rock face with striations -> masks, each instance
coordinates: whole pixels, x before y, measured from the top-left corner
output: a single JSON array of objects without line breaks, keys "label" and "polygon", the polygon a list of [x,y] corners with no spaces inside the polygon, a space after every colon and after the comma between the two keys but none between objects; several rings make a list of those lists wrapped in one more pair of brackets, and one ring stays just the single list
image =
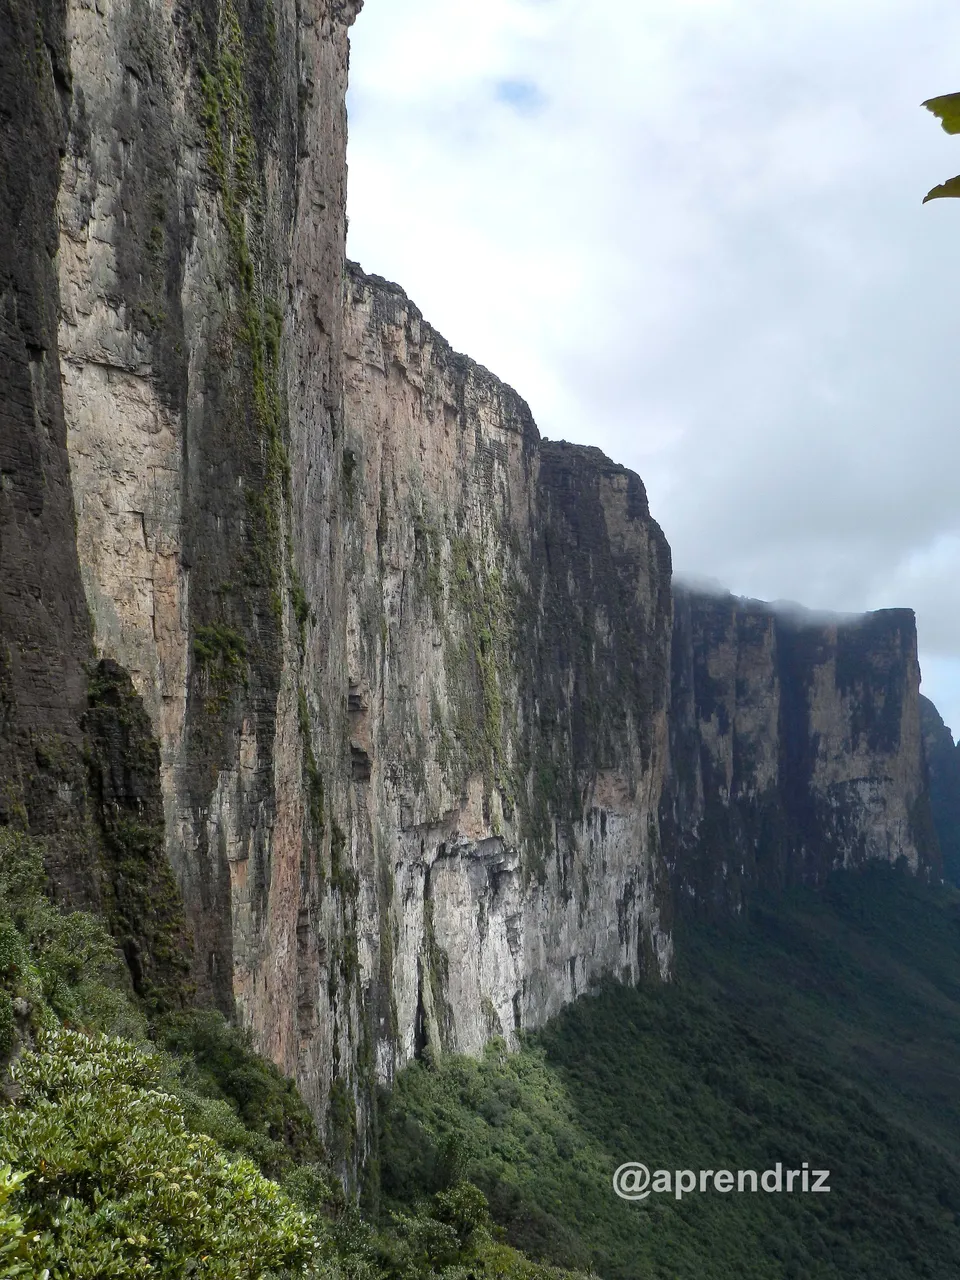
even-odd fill
[{"label": "rock face with striations", "polygon": [[182,913],[165,853],[155,749],[150,722],[125,672],[97,661],[82,578],[81,549],[77,538],[58,341],[58,194],[74,105],[72,28],[63,5],[12,0],[0,7],[0,153],[4,178],[0,192],[0,824],[24,828],[43,840],[52,885],[64,900],[98,911],[108,920],[127,956],[136,990],[156,1007],[180,1003],[189,992],[183,973],[189,948]]},{"label": "rock face with striations", "polygon": [[670,620],[669,551],[638,478],[591,449],[541,441],[525,402],[481,367],[453,352],[397,287],[350,267],[347,304],[347,512],[351,742],[365,855],[360,888],[362,917],[382,922],[365,938],[361,966],[379,976],[381,1070],[412,1055],[423,1041],[475,1052],[489,1036],[540,1023],[606,972],[634,981],[641,973],[667,976],[671,952],[656,814],[667,759],[666,688]]},{"label": "rock face with striations", "polygon": [[824,618],[796,608],[697,592],[679,586],[675,589],[671,710],[671,776],[663,807],[664,836],[679,901],[698,910],[738,910],[753,889],[776,891],[795,883],[818,884],[836,867],[905,857],[914,871],[939,875],[939,848],[932,821],[920,729],[919,680],[914,613],[890,608],[860,617]]},{"label": "rock face with striations", "polygon": [[[70,0],[64,13],[59,184],[50,179],[48,220],[54,228],[60,388],[76,530],[58,534],[92,620],[92,649],[140,698],[158,747],[162,842],[185,903],[197,993],[250,1025],[258,1047],[296,1077],[318,1114],[332,1098],[330,1144],[350,1164],[355,1130],[348,1117],[380,1078],[426,1045],[475,1050],[491,1035],[539,1023],[603,972],[668,974],[671,952],[656,820],[665,762],[670,555],[638,480],[594,451],[541,443],[525,404],[483,370],[451,352],[396,289],[349,273],[349,397],[344,405],[344,107],[348,28],[360,5],[321,0],[304,5],[209,0],[197,6]],[[91,780],[93,809],[109,769]],[[142,945],[133,939],[131,969],[142,968]]]},{"label": "rock face with striations", "polygon": [[359,985],[350,961],[358,931],[354,902],[331,884],[331,868],[350,856],[343,542],[340,538],[342,419],[342,283],[344,239],[347,33],[361,0],[205,0],[189,6],[150,0],[67,0],[58,253],[60,375],[82,580],[98,653],[129,674],[158,741],[164,851],[180,886],[193,944],[192,978],[199,996],[250,1025],[258,1047],[297,1079],[318,1114],[335,1088],[352,1097],[365,1033]]},{"label": "rock face with striations", "polygon": [[476,1051],[488,1037],[539,1024],[602,975],[669,977],[672,961],[670,872],[682,899],[735,910],[751,887],[819,880],[833,864],[902,856],[923,870],[936,861],[923,776],[913,615],[893,610],[851,623],[807,625],[755,604],[670,593],[670,553],[638,478],[593,449],[541,440],[524,401],[485,370],[450,349],[398,287],[344,264],[347,37],[361,0],[61,0],[0,5],[0,139],[6,180],[0,199],[0,819],[44,838],[55,890],[108,916],[141,995],[161,1008],[195,995],[244,1021],[259,1048],[297,1080],[345,1171],[362,1159],[375,1083],[426,1048]]},{"label": "rock face with striations", "polygon": [[77,554],[57,347],[57,292],[54,259],[58,244],[56,206],[61,156],[66,136],[64,113],[70,99],[69,50],[63,15],[56,7],[21,1],[0,6],[0,152],[4,182],[0,183],[0,823],[30,824],[36,833],[57,836],[52,865],[66,891],[93,906],[100,903],[88,849],[67,834],[87,805],[81,722],[87,701],[84,663],[94,656]]}]

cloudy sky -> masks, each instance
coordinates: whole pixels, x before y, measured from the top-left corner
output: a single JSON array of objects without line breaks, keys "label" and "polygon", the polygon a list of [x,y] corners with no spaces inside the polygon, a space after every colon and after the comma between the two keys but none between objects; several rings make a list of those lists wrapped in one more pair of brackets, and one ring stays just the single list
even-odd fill
[{"label": "cloudy sky", "polygon": [[368,269],[398,281],[443,335],[525,395],[545,436],[597,445],[641,474],[680,571],[713,577],[738,593],[844,611],[908,605],[917,611],[924,688],[956,732],[960,723],[960,201],[920,202],[926,190],[960,171],[960,137],[948,137],[918,103],[932,95],[960,90],[960,9],[945,0],[499,0],[368,0],[352,34],[348,253]]}]

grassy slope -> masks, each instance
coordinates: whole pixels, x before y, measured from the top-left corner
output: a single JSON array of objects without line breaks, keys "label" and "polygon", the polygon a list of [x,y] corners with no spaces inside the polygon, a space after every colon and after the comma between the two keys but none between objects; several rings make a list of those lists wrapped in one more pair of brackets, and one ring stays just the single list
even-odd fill
[{"label": "grassy slope", "polygon": [[[629,990],[614,986],[571,1007],[516,1057],[490,1055],[481,1063],[445,1059],[435,1071],[418,1066],[404,1074],[387,1106],[382,1143],[385,1197],[401,1200],[464,1171],[485,1188],[516,1243],[571,1266],[592,1261],[603,1277],[885,1277],[960,1275],[960,893],[927,889],[892,871],[879,869],[860,876],[839,876],[824,895],[798,894],[778,906],[757,908],[747,926],[685,928],[677,941],[684,963],[673,988]],[[831,1169],[830,1195],[709,1194],[631,1204],[616,1199],[609,1182],[615,1166],[630,1158],[665,1168],[766,1168],[778,1161]]]}]

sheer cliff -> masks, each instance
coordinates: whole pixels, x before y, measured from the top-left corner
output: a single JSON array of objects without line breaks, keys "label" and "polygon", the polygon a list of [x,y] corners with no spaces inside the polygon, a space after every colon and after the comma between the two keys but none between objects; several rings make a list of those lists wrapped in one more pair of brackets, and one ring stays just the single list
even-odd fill
[{"label": "sheer cliff", "polygon": [[913,611],[893,608],[858,617],[821,617],[794,607],[702,593],[676,586],[671,679],[671,776],[663,807],[665,839],[678,900],[698,910],[739,910],[747,894],[756,889],[776,892],[794,883],[819,884],[833,868],[904,857],[914,871],[939,876],[940,852],[932,817],[920,727],[919,670]]},{"label": "sheer cliff", "polygon": [[[297,1078],[315,1111],[332,1102],[330,1142],[348,1160],[357,1134],[352,1115],[378,1077],[426,1046],[477,1049],[489,1035],[540,1022],[603,972],[667,975],[671,963],[666,888],[658,855],[657,808],[666,760],[666,676],[669,640],[669,552],[638,480],[594,451],[541,443],[525,404],[492,376],[450,350],[396,289],[352,271],[348,282],[349,396],[344,405],[344,97],[351,4],[249,6],[228,1],[197,6],[69,3],[58,17],[62,68],[44,173],[46,236],[30,296],[47,300],[45,337],[59,436],[50,510],[79,639],[53,624],[77,686],[69,722],[89,755],[89,660],[101,656],[112,680],[127,680],[158,776],[149,806],[137,799],[182,894],[195,996],[239,1014],[261,1048]],[[51,868],[63,893],[84,879],[77,858]],[[131,965],[150,948],[149,920],[130,942]],[[38,547],[17,555],[39,577],[45,556]],[[91,799],[114,792],[85,776]],[[24,821],[39,825],[33,802],[21,805]]]},{"label": "sheer cliff", "polygon": [[[38,99],[49,118],[44,153],[37,142],[32,167],[40,169],[45,219],[36,233],[20,211],[18,227],[42,237],[32,295],[42,300],[57,482],[35,476],[82,642],[56,618],[48,630],[74,665],[64,694],[57,693],[55,658],[43,658],[56,699],[82,717],[85,688],[79,664],[93,651],[127,674],[144,713],[157,752],[156,811],[150,826],[161,842],[184,906],[192,984],[198,998],[236,1012],[319,1112],[339,1086],[343,1134],[331,1136],[349,1146],[363,1028],[358,980],[351,966],[358,926],[351,896],[331,888],[331,868],[350,854],[343,544],[339,536],[347,32],[360,3],[314,0],[311,4],[67,2],[42,43],[29,20],[26,53],[41,67]],[[46,548],[12,549],[41,580]],[[71,889],[62,864],[51,868],[62,888]]]},{"label": "sheer cliff", "polygon": [[99,901],[88,871],[92,859],[81,843],[68,841],[64,833],[74,825],[86,791],[81,722],[87,700],[84,662],[94,656],[76,549],[57,350],[57,290],[54,263],[58,241],[56,207],[60,162],[66,135],[64,112],[69,99],[69,53],[63,13],[58,7],[27,3],[0,8],[0,111],[3,181],[0,185],[0,823],[29,821],[39,833],[58,833],[57,868],[74,893]]},{"label": "sheer cliff", "polygon": [[126,672],[108,660],[98,661],[83,586],[66,438],[66,419],[58,345],[58,193],[72,107],[71,32],[64,7],[18,0],[0,7],[0,153],[3,169],[0,197],[0,823],[28,828],[46,841],[48,871],[60,895],[103,913],[123,947],[136,991],[154,1006],[186,999],[187,935],[176,888],[164,851],[156,750],[149,721]]},{"label": "sheer cliff", "polygon": [[5,180],[0,200],[0,819],[44,837],[55,892],[103,911],[122,944],[137,991],[157,1008],[195,998],[239,1017],[260,1049],[297,1080],[344,1169],[363,1155],[373,1088],[418,1052],[479,1049],[490,1036],[540,1024],[601,976],[668,978],[672,969],[671,904],[679,898],[736,910],[750,886],[819,880],[833,864],[904,855],[914,868],[935,867],[919,725],[915,631],[907,610],[836,624],[792,622],[763,605],[671,594],[670,552],[638,477],[589,448],[542,440],[523,400],[486,370],[451,349],[398,287],[344,262],[347,40],[360,0],[162,0],[1,0],[0,115]]},{"label": "sheer cliff", "polygon": [[670,622],[669,549],[649,510],[640,480],[593,449],[541,441],[525,402],[489,373],[450,349],[397,287],[350,267],[346,320],[348,545],[351,742],[365,855],[361,894],[382,900],[376,971],[382,975],[382,1026],[392,1019],[400,1035],[393,1051],[409,1057],[421,1038],[476,1051],[489,1036],[540,1023],[606,971],[633,981],[642,973],[666,976],[671,956],[656,814],[667,760],[666,683]]}]

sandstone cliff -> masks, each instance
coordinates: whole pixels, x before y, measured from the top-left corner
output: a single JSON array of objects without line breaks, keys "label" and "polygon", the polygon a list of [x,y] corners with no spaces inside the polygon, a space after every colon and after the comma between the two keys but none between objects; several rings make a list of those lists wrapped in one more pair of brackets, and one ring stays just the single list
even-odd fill
[{"label": "sandstone cliff", "polygon": [[[60,302],[47,318],[53,391],[63,399],[59,463],[64,515],[57,534],[83,639],[66,650],[104,657],[112,678],[131,680],[157,744],[162,822],[148,812],[183,895],[196,992],[249,1024],[259,1047],[297,1077],[317,1113],[331,1104],[330,1144],[348,1163],[371,1084],[425,1045],[476,1050],[489,1035],[539,1023],[602,972],[667,974],[671,955],[656,827],[665,760],[670,555],[637,479],[590,450],[541,443],[525,405],[506,387],[446,346],[397,289],[352,273],[349,284],[350,399],[343,405],[344,94],[351,4],[92,5],[73,0],[62,15],[61,175],[48,157],[47,226],[57,274],[34,292]],[[146,919],[128,948],[135,967],[157,929]],[[77,665],[77,704],[91,701]],[[63,892],[75,891],[60,867],[52,868]],[[21,554],[39,573],[42,554]]]},{"label": "sandstone cliff", "polygon": [[739,910],[747,894],[756,889],[775,891],[794,883],[818,884],[834,867],[905,857],[913,870],[939,876],[940,853],[932,821],[920,729],[919,680],[915,620],[911,610],[883,610],[857,618],[823,618],[797,609],[675,587],[670,727],[672,770],[663,808],[666,850],[679,900],[696,909]]},{"label": "sandstone cliff", "polygon": [[362,917],[381,927],[364,935],[360,967],[378,975],[383,1063],[411,1056],[421,1041],[476,1051],[491,1034],[539,1024],[606,971],[631,980],[645,972],[666,976],[671,957],[658,845],[657,810],[666,760],[666,680],[670,623],[669,552],[638,478],[591,449],[541,441],[525,402],[485,370],[452,351],[397,287],[350,268],[346,321],[348,502],[351,740],[358,807]]},{"label": "sandstone cliff", "polygon": [[905,855],[916,868],[933,864],[920,742],[913,615],[899,610],[840,625],[792,623],[761,605],[670,595],[670,553],[638,478],[593,449],[541,440],[525,402],[488,372],[450,349],[398,287],[344,263],[347,36],[360,0],[205,0],[189,6],[152,0],[5,0],[0,7],[0,118],[5,179],[0,200],[0,818],[44,835],[56,891],[104,911],[122,943],[136,988],[158,1007],[194,996],[239,1016],[261,1049],[297,1079],[345,1170],[363,1155],[374,1085],[418,1051],[479,1048],[488,1037],[539,1024],[601,975],[667,977],[672,963],[670,875],[683,899],[737,908],[749,887],[819,879],[833,864]]},{"label": "sandstone cliff", "polygon": [[[330,886],[349,831],[344,552],[338,521],[342,440],[342,321],[347,33],[358,0],[170,5],[152,0],[68,1],[62,19],[63,70],[58,115],[63,165],[47,158],[48,205],[57,189],[59,235],[48,230],[47,267],[55,251],[56,278],[46,280],[51,367],[56,371],[55,301],[59,294],[60,447],[66,446],[76,523],[75,545],[96,651],[130,674],[157,741],[164,852],[180,886],[192,941],[192,979],[199,998],[240,1014],[262,1049],[298,1079],[316,1112],[339,1090],[337,1147],[349,1148],[364,1033],[359,984],[350,960],[359,928],[352,897]],[[73,532],[59,528],[64,547],[74,548]]]},{"label": "sandstone cliff", "polygon": [[[85,796],[81,722],[87,700],[84,662],[94,656],[76,549],[57,348],[57,289],[54,262],[58,242],[56,206],[61,156],[66,136],[64,113],[70,98],[69,49],[62,11],[26,1],[0,7],[0,151],[3,179],[0,185],[0,823],[29,821],[37,832],[62,834],[74,826]],[[57,869],[74,893],[98,901],[95,887],[85,874],[91,863],[85,849],[63,837]]]},{"label": "sandstone cliff", "polygon": [[135,989],[152,1004],[167,1005],[184,999],[187,939],[176,887],[165,857],[157,764],[150,724],[126,673],[108,661],[97,662],[82,580],[68,454],[58,344],[57,199],[73,101],[71,30],[63,6],[14,0],[0,7],[0,149],[4,182],[0,183],[0,822],[26,827],[46,841],[48,865],[56,889],[71,901],[102,912],[127,954]]}]

